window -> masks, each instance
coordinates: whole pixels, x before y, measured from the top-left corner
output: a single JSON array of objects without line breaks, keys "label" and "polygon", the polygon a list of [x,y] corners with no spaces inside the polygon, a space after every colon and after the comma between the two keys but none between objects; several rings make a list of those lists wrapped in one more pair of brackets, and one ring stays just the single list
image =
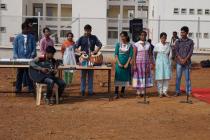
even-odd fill
[{"label": "window", "polygon": [[132,19],[133,18],[135,17],[134,12],[134,10],[128,10],[128,18]]},{"label": "window", "polygon": [[56,4],[47,4],[46,7],[46,16],[49,16],[56,17],[57,15],[58,8]]},{"label": "window", "polygon": [[179,8],[174,8],[174,14],[179,14]]},{"label": "window", "polygon": [[49,29],[53,28],[57,28],[59,26],[55,25],[46,25],[46,27],[51,28]]},{"label": "window", "polygon": [[181,14],[187,14],[187,9],[183,9],[185,8],[181,9]]},{"label": "window", "polygon": [[57,30],[55,29],[51,29],[51,35],[54,35],[54,37],[56,33],[57,35]]},{"label": "window", "polygon": [[206,39],[209,39],[209,33],[204,33],[203,37]]},{"label": "window", "polygon": [[60,37],[65,38],[68,32],[72,32],[69,30],[61,30],[60,33]]},{"label": "window", "polygon": [[205,9],[205,15],[210,15],[210,10],[209,9]]},{"label": "window", "polygon": [[195,10],[193,9],[189,9],[189,13],[190,15],[194,15],[195,14]]},{"label": "window", "polygon": [[203,10],[202,9],[198,9],[197,12],[198,15],[202,15],[203,14]]},{"label": "window", "polygon": [[43,4],[33,4],[33,14],[34,16],[38,16],[40,12],[40,16],[43,16]]},{"label": "window", "polygon": [[0,4],[0,9],[5,10],[7,9],[7,5],[5,4]]},{"label": "window", "polygon": [[148,11],[148,6],[138,6],[138,10],[141,11],[139,10]]},{"label": "window", "polygon": [[196,33],[196,38],[202,38],[202,34],[200,33]]},{"label": "window", "polygon": [[0,27],[0,33],[6,33],[6,27]]},{"label": "window", "polygon": [[190,37],[188,38],[194,38],[194,35],[191,31],[188,36]]},{"label": "window", "polygon": [[118,37],[118,31],[108,31],[108,38],[113,39],[117,39]]}]

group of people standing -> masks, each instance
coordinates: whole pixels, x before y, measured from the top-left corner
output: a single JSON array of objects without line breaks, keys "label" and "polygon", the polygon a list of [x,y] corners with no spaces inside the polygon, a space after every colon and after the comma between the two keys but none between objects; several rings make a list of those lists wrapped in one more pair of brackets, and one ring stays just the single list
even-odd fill
[{"label": "group of people standing", "polygon": [[[50,71],[43,66],[49,66],[55,69],[52,73],[52,77],[43,79],[41,82],[47,84],[46,102],[49,104],[53,104],[55,100],[53,94],[52,96],[52,91],[54,84],[57,84],[58,86],[59,97],[61,97],[66,85],[69,85],[72,81],[73,75],[72,71],[64,71],[64,75],[63,80],[56,77],[57,70],[56,69],[56,60],[54,59],[54,55],[56,52],[54,45],[54,41],[50,38],[51,32],[47,27],[43,29],[43,36],[39,44],[40,50],[40,54],[37,58],[36,43],[35,38],[32,32],[31,22],[26,20],[22,25],[22,33],[18,34],[13,43],[13,59],[33,59],[30,64],[31,67],[44,73],[48,73]],[[74,51],[80,54],[97,54],[101,48],[102,44],[96,36],[91,34],[92,30],[91,26],[87,24],[84,27],[84,35],[80,37],[76,43],[75,43],[73,39],[74,35],[71,32],[67,33],[67,39],[62,43],[61,50],[62,58],[69,54],[69,51],[71,51],[72,57],[69,59],[75,59]],[[19,68],[17,72],[16,87],[16,93],[20,93],[22,89],[23,84],[28,86],[28,92],[34,92],[34,87],[27,68]],[[86,80],[88,83],[88,95],[93,96],[93,80],[94,70],[81,70],[81,92],[82,96],[85,96],[86,88]],[[87,76],[87,80],[86,79]]]},{"label": "group of people standing", "polygon": [[[124,31],[120,33],[120,42],[116,43],[115,48],[115,57],[116,61],[115,70],[115,99],[119,98],[119,89],[121,86],[121,95],[125,97],[125,87],[132,85],[136,90],[137,95],[143,96],[145,91],[144,89],[154,86],[154,78],[157,82],[157,87],[160,97],[164,96],[169,97],[168,93],[169,81],[172,75],[172,70],[171,65],[173,59],[176,63],[176,96],[180,96],[180,86],[182,74],[184,71],[186,82],[186,92],[189,96],[191,93],[191,86],[190,75],[191,57],[193,52],[194,44],[192,40],[188,38],[189,28],[185,26],[181,28],[181,38],[178,38],[175,32],[170,45],[167,41],[167,34],[163,32],[160,35],[160,42],[153,46],[150,41],[146,41],[147,33],[143,30],[139,35],[139,41],[133,44],[130,43],[130,39],[128,33]],[[22,58],[27,59],[35,59],[31,62],[31,67],[32,67],[41,71],[47,74],[47,69],[41,66],[42,64],[51,65],[56,68],[54,56],[56,50],[54,47],[54,42],[50,37],[51,33],[49,28],[43,28],[43,37],[40,41],[40,56],[36,59],[33,58],[37,57],[36,46],[36,42],[33,34],[31,30],[32,27],[30,21],[25,21],[22,25],[22,32],[15,38],[13,46],[14,58],[18,59]],[[67,51],[72,50],[80,54],[96,54],[100,51],[102,44],[96,36],[91,34],[93,28],[89,25],[84,25],[84,35],[79,38],[75,43],[73,39],[74,36],[72,32],[67,33],[67,40],[62,43],[61,52],[63,59],[67,53]],[[66,86],[72,82],[73,73],[70,71],[64,71],[64,80],[55,77],[56,71],[53,72],[54,78],[45,78],[42,82],[48,85],[47,92],[47,100],[50,104],[50,99],[52,95],[52,88],[56,83],[59,88],[59,96],[61,96]],[[28,73],[28,69],[22,68],[17,70],[16,92],[21,92],[23,81],[26,81],[29,92],[33,92],[34,88],[33,83],[30,78]],[[94,70],[81,70],[81,93],[83,97],[86,92],[86,81],[88,81],[88,95],[93,96],[93,80]],[[155,76],[153,76],[153,69],[155,69]],[[73,57],[69,59],[75,59],[75,55]]]},{"label": "group of people standing", "polygon": [[[121,85],[121,96],[124,97],[125,95],[125,87],[132,85],[136,90],[136,94],[139,96],[143,96],[145,93],[145,88],[149,88],[155,85],[153,79],[157,80],[157,90],[160,97],[171,97],[168,95],[169,81],[172,76],[172,70],[171,66],[173,61],[177,62],[176,63],[176,87],[175,96],[179,96],[181,94],[180,87],[181,79],[183,71],[185,73],[186,87],[186,94],[189,95],[191,94],[191,82],[190,77],[191,57],[193,53],[194,45],[193,40],[188,38],[189,28],[185,26],[181,28],[181,38],[178,38],[176,32],[173,33],[172,42],[171,44],[166,42],[167,38],[167,34],[164,32],[160,34],[160,42],[153,47],[150,42],[146,41],[147,35],[146,31],[142,31],[139,35],[140,40],[132,45],[129,38],[128,33],[124,31],[120,33],[120,42],[115,44],[115,57],[116,61],[115,70],[115,98],[117,99],[120,97],[119,92],[119,88]],[[155,69],[155,76],[153,76],[153,69]]]}]

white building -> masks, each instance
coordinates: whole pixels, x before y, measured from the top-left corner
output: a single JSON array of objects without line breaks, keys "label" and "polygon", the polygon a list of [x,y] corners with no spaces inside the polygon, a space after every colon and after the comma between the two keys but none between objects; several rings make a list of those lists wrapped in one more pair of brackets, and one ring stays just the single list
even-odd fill
[{"label": "white building", "polygon": [[144,19],[144,27],[148,32],[150,37],[154,43],[158,42],[160,33],[165,31],[168,35],[168,40],[169,42],[173,31],[180,33],[180,28],[185,25],[189,26],[190,30],[189,36],[195,41],[195,47],[204,48],[210,48],[210,13],[209,0],[200,0],[202,1],[194,0],[149,0],[1,0],[0,19],[0,44],[6,44],[17,34],[21,31],[21,24],[25,19],[26,17],[37,16],[40,14],[41,18],[39,18],[40,32],[45,26],[50,27],[53,33],[53,38],[58,35],[59,42],[62,42],[67,32],[72,31],[75,35],[75,40],[83,34],[83,26],[90,23],[93,27],[93,34],[96,34],[100,39],[104,45],[112,45],[117,41],[119,33],[122,30],[129,31],[129,19],[136,18],[140,18]]},{"label": "white building", "polygon": [[[149,3],[149,22],[150,36],[153,40],[153,42],[157,42],[159,38],[159,33],[164,32],[168,33],[168,40],[169,42],[173,31],[178,31],[176,32],[180,33],[180,28],[185,25],[189,27],[190,30],[189,37],[193,39],[195,43],[195,47],[204,48],[210,48],[210,9],[209,4],[210,6],[210,1],[208,0],[155,0],[150,0]],[[199,21],[198,19],[200,19],[200,23]]]},{"label": "white building", "polygon": [[[148,0],[1,0],[0,19],[0,25],[1,29],[0,42],[2,44],[7,44],[9,40],[21,31],[21,24],[27,17],[40,15],[41,17],[39,21],[40,29],[44,28],[45,26],[50,27],[54,35],[57,35],[61,43],[65,36],[68,31],[72,31],[75,35],[75,39],[76,39],[83,34],[83,26],[86,24],[91,24],[93,27],[93,34],[96,34],[100,39],[104,45],[113,44],[117,41],[118,37],[119,31],[124,30],[128,31],[129,27],[129,19],[136,17],[147,18],[148,12]],[[145,28],[147,25],[146,21],[144,24]]]},{"label": "white building", "polygon": [[[22,22],[22,18],[21,16],[25,14],[23,8],[23,0],[1,0],[0,14],[0,42],[3,44],[7,44],[10,39],[11,36],[12,38],[15,34],[16,33],[20,32],[20,26]],[[8,15],[10,15],[11,16],[6,16]],[[21,8],[16,8],[19,7]],[[15,21],[14,19],[15,16]],[[3,16],[4,14],[5,16]]]},{"label": "white building", "polygon": [[12,38],[17,34],[21,32],[21,26],[22,22],[24,22],[26,18],[29,18],[33,16],[37,17],[39,12],[41,17],[39,21],[40,29],[40,35],[41,33],[41,29],[42,29],[46,26],[48,26],[52,31],[54,35],[58,34],[59,38],[65,35],[66,33],[67,32],[71,30],[72,12],[72,1],[70,0],[1,0],[0,19],[1,34],[0,37],[0,44],[7,45],[8,45],[8,41]]}]

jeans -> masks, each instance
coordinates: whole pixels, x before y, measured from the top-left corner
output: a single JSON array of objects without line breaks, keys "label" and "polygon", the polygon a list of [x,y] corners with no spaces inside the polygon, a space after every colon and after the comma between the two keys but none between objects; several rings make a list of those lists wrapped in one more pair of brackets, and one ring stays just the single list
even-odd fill
[{"label": "jeans", "polygon": [[186,94],[190,95],[188,94],[191,94],[191,87],[190,72],[190,65],[183,65],[177,64],[176,67],[176,92],[178,95],[181,91],[180,92],[180,87],[182,75],[183,71],[185,75],[185,82],[186,88],[185,86]]},{"label": "jeans", "polygon": [[27,80],[27,72],[25,71],[23,75],[23,83],[22,81],[23,85],[23,86],[27,86],[28,85]]},{"label": "jeans", "polygon": [[52,96],[52,95],[54,84],[57,84],[58,88],[58,92],[59,98],[61,97],[66,86],[65,82],[62,80],[56,77],[52,78],[45,78],[43,82],[41,82],[47,84],[47,96],[46,96],[48,100],[51,96]]},{"label": "jeans", "polygon": [[16,83],[16,91],[19,92],[20,92],[22,88],[23,78],[24,78],[24,76],[27,83],[29,92],[30,91],[34,90],[33,82],[30,78],[29,76],[28,69],[26,68],[19,68],[17,71],[17,73],[16,80],[17,78]]},{"label": "jeans", "polygon": [[94,71],[92,70],[81,70],[81,91],[83,95],[85,94],[86,86],[86,78],[88,74],[88,94],[91,95],[93,94],[93,79]]}]

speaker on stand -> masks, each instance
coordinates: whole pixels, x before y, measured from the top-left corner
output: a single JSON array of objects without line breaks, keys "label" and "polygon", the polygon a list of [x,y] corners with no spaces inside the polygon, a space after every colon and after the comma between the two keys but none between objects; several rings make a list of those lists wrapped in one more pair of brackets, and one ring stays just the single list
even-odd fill
[{"label": "speaker on stand", "polygon": [[139,40],[139,35],[140,33],[143,29],[143,21],[144,20],[135,18],[131,20],[130,19],[129,26],[129,30],[132,36],[132,41],[134,42],[138,42]]}]

